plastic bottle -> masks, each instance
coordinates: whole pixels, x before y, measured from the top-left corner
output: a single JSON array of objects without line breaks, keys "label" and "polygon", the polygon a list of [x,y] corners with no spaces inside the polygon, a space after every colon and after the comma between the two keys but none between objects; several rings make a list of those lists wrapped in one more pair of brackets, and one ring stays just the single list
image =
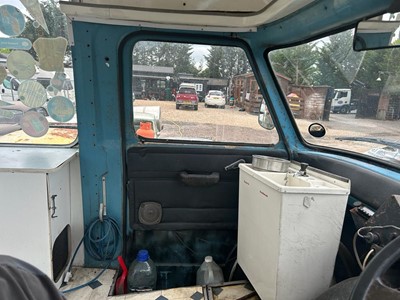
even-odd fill
[{"label": "plastic bottle", "polygon": [[157,275],[156,267],[153,261],[150,259],[148,251],[143,249],[144,250],[139,250],[136,258],[131,264],[129,268],[127,283],[128,281],[128,288],[130,292],[137,291],[147,291],[155,289],[156,285]]},{"label": "plastic bottle", "polygon": [[206,256],[204,261],[200,267],[197,272],[196,283],[198,285],[220,284],[224,282],[223,274],[221,269],[213,260],[212,256]]}]

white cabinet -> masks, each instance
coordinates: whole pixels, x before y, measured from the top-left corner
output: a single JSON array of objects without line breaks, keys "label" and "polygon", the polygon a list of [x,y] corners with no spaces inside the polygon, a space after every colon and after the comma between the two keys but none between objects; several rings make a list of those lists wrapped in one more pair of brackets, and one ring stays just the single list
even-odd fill
[{"label": "white cabinet", "polygon": [[299,169],[297,165],[291,163],[290,174],[260,171],[255,170],[249,165],[240,163],[238,245],[238,262],[257,292],[261,299],[288,300],[307,300],[315,298],[329,287],[332,278],[336,254],[338,249],[347,200],[350,189],[350,180],[310,168],[307,172],[309,176],[299,177],[293,175]]},{"label": "white cabinet", "polygon": [[31,263],[53,279],[57,286],[60,286],[63,272],[71,254],[71,176],[76,176],[77,168],[77,151],[72,149],[51,149],[5,148],[0,150],[0,253],[10,255]]}]

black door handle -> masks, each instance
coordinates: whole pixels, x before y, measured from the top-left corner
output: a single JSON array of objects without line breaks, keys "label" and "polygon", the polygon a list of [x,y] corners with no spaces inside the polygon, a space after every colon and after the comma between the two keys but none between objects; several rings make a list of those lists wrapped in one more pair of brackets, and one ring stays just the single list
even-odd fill
[{"label": "black door handle", "polygon": [[198,186],[196,187],[210,186],[218,183],[220,178],[220,176],[218,172],[213,172],[210,174],[197,174],[189,173],[185,171],[181,171],[183,172],[180,172],[180,178],[183,183],[188,186]]}]

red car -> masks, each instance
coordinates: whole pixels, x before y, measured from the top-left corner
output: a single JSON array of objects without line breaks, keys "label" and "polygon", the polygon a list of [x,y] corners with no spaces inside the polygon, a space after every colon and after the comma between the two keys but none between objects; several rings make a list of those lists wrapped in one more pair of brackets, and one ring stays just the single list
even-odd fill
[{"label": "red car", "polygon": [[188,84],[182,83],[184,84],[181,84],[178,92],[176,96],[176,109],[178,109],[181,107],[190,107],[194,109],[194,110],[198,110],[198,105],[199,99],[194,84]]}]

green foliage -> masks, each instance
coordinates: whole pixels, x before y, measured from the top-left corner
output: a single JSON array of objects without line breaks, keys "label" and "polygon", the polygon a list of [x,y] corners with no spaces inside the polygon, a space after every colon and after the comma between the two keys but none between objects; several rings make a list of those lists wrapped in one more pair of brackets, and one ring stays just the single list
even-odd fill
[{"label": "green foliage", "polygon": [[224,52],[222,48],[223,47],[219,47],[213,46],[208,50],[209,54],[205,56],[206,63],[207,67],[205,71],[203,73],[206,77],[217,78],[222,78],[223,76],[223,68],[221,63],[223,60],[224,56]]},{"label": "green foliage", "polygon": [[0,53],[7,54],[11,53],[11,49],[5,48],[0,48]]},{"label": "green foliage", "polygon": [[252,71],[248,61],[247,56],[243,50],[239,48],[233,47],[211,46],[208,53],[205,57],[207,67],[200,75],[204,77],[219,78],[230,78],[235,75],[242,74]]},{"label": "green foliage", "polygon": [[391,45],[400,45],[400,39],[396,39],[398,40],[393,41]]},{"label": "green foliage", "polygon": [[[400,53],[399,49],[380,49],[382,50],[367,51],[362,65],[357,75],[357,79],[365,83],[368,88],[373,89],[381,89],[390,83],[387,79],[392,79],[397,76],[400,72],[400,68],[399,64],[400,58]],[[381,79],[380,81],[377,81],[377,77]]]},{"label": "green foliage", "polygon": [[309,43],[290,48],[282,49],[273,52],[270,56],[271,62],[275,72],[285,76],[291,78],[293,84],[298,85],[313,85],[316,81],[316,76],[318,72],[316,62],[318,53],[314,44]]},{"label": "green foliage", "polygon": [[351,31],[347,31],[342,33],[331,36],[326,41],[322,40],[317,50],[318,55],[317,60],[318,73],[316,75],[316,85],[326,85],[338,88],[348,88],[354,80],[363,56],[363,53],[352,52],[352,43],[353,39]]},{"label": "green foliage", "polygon": [[[314,42],[293,47],[274,51],[269,56],[274,71],[292,79],[291,83],[295,85],[325,85],[337,88],[347,88],[352,87],[356,83],[370,89],[378,91],[382,89],[389,84],[388,79],[394,80],[400,72],[400,50],[395,48],[360,52],[356,52],[352,50],[353,40],[353,31],[349,30]],[[382,81],[376,81],[379,76]]]},{"label": "green foliage", "polygon": [[136,44],[133,51],[133,63],[139,65],[156,66],[173,67],[176,74],[177,73],[187,73],[197,75],[199,71],[195,66],[193,59],[191,57],[192,52],[192,47],[190,44],[172,43],[145,41],[143,41]]},{"label": "green foliage", "polygon": [[[49,32],[48,34],[40,25],[38,28],[35,28],[33,19],[28,19],[24,30],[19,37],[29,39],[32,43],[41,36],[46,38],[51,37],[53,38],[58,37],[63,37],[68,39],[68,35],[67,22],[66,16],[59,10],[58,2],[53,0],[51,1],[41,2],[40,4],[44,18],[46,22]],[[33,48],[28,51],[36,58],[37,58],[36,54]],[[67,46],[67,52],[70,52],[70,48],[71,47]]]}]

